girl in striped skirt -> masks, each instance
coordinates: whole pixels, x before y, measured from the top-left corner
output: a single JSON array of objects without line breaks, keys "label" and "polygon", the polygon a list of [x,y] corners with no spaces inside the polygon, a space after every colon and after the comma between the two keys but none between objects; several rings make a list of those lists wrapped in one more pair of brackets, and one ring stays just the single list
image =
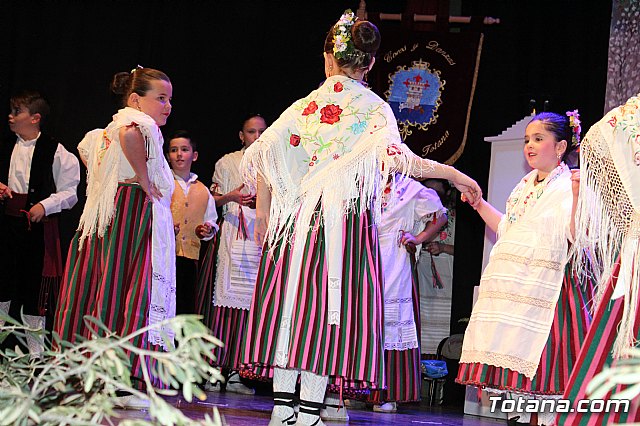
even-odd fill
[{"label": "girl in striped skirt", "polygon": [[[640,336],[640,318],[637,313],[640,308],[640,276],[638,269],[640,254],[638,239],[640,226],[640,97],[636,95],[608,113],[590,129],[581,145],[580,156],[580,198],[576,218],[576,247],[589,253],[595,258],[597,284],[595,300],[597,304],[593,321],[580,352],[564,395],[572,404],[572,408],[577,408],[578,401],[589,399],[586,388],[594,377],[604,369],[615,367],[617,359],[624,355],[624,350],[636,346]],[[616,405],[609,405],[617,398],[615,394],[631,386],[638,386],[637,378],[626,386],[618,385],[606,394],[604,398],[607,409],[579,410],[561,414],[557,420],[558,425],[589,425],[622,424],[640,422],[640,405],[637,394],[628,396],[632,402],[624,409],[615,409]],[[584,400],[581,407],[590,406]],[[577,257],[576,261],[580,263],[584,258]]]},{"label": "girl in striped skirt", "polygon": [[[243,349],[243,362],[255,368],[274,367],[274,408],[270,424],[322,425],[319,416],[329,376],[342,386],[384,388],[383,285],[376,224],[381,215],[381,193],[392,169],[420,177],[443,177],[451,180],[476,204],[482,195],[475,181],[450,167],[417,157],[402,143],[391,107],[365,86],[362,80],[373,64],[381,39],[377,28],[367,21],[357,22],[353,12],[347,11],[327,35],[324,54],[326,80],[322,86],[288,108],[245,153],[241,164],[246,184],[257,187],[256,240],[265,243],[248,320]],[[295,386],[300,374],[300,413],[296,421],[293,405]]]},{"label": "girl in striped skirt", "polygon": [[[120,335],[126,335],[148,325],[156,324],[175,315],[175,243],[170,204],[174,186],[172,173],[163,154],[163,139],[159,127],[165,124],[171,111],[172,84],[162,71],[139,67],[135,71],[115,74],[112,86],[114,93],[122,95],[126,107],[118,111],[106,129],[97,129],[88,133],[78,147],[82,159],[88,169],[87,198],[78,230],[71,244],[61,289],[55,329],[64,339],[74,341],[77,335],[87,337],[99,331],[90,331],[83,320],[83,315],[91,315],[102,321],[109,330]],[[159,327],[135,339],[134,343],[141,348],[159,349],[164,346],[163,333],[173,339],[173,330]],[[132,356],[132,378],[142,379],[142,360]]]},{"label": "girl in striped skirt", "polygon": [[[579,129],[572,125],[571,118],[552,113],[540,113],[533,118],[526,129],[524,151],[528,163],[534,170],[524,177],[512,192],[507,202],[507,213],[502,215],[483,199],[477,210],[490,228],[498,233],[498,239],[482,277],[478,299],[465,334],[457,381],[462,384],[472,385],[500,393],[511,393],[517,398],[534,395],[543,398],[562,394],[588,325],[588,318],[577,277],[567,267],[569,241],[572,237],[574,214],[577,202],[577,184],[572,185],[571,173],[563,161],[578,144]],[[526,424],[549,424],[554,413],[534,413],[529,419],[529,413],[517,413],[511,421]]]},{"label": "girl in striped skirt", "polygon": [[[203,262],[203,272],[200,279],[201,292],[207,294],[201,305],[205,324],[212,330],[212,334],[223,342],[224,346],[216,348],[215,353],[216,363],[221,369],[226,378],[226,391],[244,394],[255,394],[254,389],[247,386],[240,381],[239,373],[241,346],[261,255],[261,247],[254,242],[253,230],[255,219],[255,194],[244,188],[240,171],[240,163],[245,151],[266,129],[266,123],[263,117],[258,114],[250,114],[242,120],[239,135],[243,145],[242,149],[226,155],[216,162],[211,189],[217,206],[222,208],[221,231],[215,244],[210,245]],[[207,384],[205,389],[212,391],[220,390],[222,385],[217,382]]]}]

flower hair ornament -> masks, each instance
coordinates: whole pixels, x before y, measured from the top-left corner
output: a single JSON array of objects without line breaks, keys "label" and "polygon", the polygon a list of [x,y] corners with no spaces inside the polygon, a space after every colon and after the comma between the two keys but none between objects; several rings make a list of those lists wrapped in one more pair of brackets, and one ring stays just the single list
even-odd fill
[{"label": "flower hair ornament", "polygon": [[334,27],[333,52],[334,57],[338,59],[344,59],[358,54],[357,50],[353,42],[351,35],[351,29],[357,19],[354,13],[348,8],[343,14]]},{"label": "flower hair ornament", "polygon": [[137,67],[132,69],[130,73],[132,74],[138,69],[143,69],[144,67],[140,65],[137,65]]},{"label": "flower hair ornament", "polygon": [[572,137],[571,146],[575,148],[579,146],[580,142],[581,128],[581,123],[579,113],[577,109],[572,111],[567,111],[566,114],[569,118],[569,125],[571,129],[572,133]]}]

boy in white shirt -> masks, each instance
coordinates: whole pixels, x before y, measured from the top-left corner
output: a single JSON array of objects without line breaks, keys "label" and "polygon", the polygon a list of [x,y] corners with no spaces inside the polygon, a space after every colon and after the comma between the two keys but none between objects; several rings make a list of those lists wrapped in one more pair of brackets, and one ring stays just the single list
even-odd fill
[{"label": "boy in white shirt", "polygon": [[[50,111],[45,99],[36,91],[24,91],[10,99],[9,127],[17,139],[7,141],[0,148],[0,251],[0,310],[19,318],[21,308],[28,326],[44,329],[47,315],[51,318],[55,311],[59,286],[63,270],[59,235],[58,216],[62,210],[70,209],[77,203],[77,188],[80,178],[79,160],[50,136],[41,132],[41,126]],[[42,352],[43,336],[28,335],[29,350],[33,357]]]},{"label": "boy in white shirt", "polygon": [[195,303],[198,268],[201,240],[209,241],[218,229],[215,201],[206,186],[197,180],[197,175],[191,172],[191,164],[197,160],[198,154],[195,143],[187,131],[177,131],[169,141],[167,156],[173,172],[175,181],[175,189],[173,193],[171,207],[176,235],[176,314],[196,313],[196,301]]}]

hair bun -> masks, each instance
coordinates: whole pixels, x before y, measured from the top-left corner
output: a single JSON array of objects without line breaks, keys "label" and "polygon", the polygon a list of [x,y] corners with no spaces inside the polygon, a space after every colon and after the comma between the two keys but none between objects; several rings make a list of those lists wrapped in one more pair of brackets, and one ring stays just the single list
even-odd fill
[{"label": "hair bun", "polygon": [[114,94],[119,95],[123,95],[128,92],[128,87],[130,83],[131,79],[131,72],[117,72],[113,77],[111,84],[111,90]]},{"label": "hair bun", "polygon": [[379,48],[381,40],[380,34],[377,27],[372,23],[368,21],[357,21],[351,29],[352,37],[355,47],[359,50],[365,53],[375,54]]}]

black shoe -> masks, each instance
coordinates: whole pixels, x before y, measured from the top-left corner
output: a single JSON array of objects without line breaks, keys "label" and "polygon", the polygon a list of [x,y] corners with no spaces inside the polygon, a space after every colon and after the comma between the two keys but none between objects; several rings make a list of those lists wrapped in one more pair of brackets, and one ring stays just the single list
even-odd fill
[{"label": "black shoe", "polygon": [[527,422],[518,422],[517,420],[521,419],[520,418],[520,416],[516,416],[518,417],[514,417],[507,420],[507,425],[510,426],[524,425],[528,425],[531,423]]}]

